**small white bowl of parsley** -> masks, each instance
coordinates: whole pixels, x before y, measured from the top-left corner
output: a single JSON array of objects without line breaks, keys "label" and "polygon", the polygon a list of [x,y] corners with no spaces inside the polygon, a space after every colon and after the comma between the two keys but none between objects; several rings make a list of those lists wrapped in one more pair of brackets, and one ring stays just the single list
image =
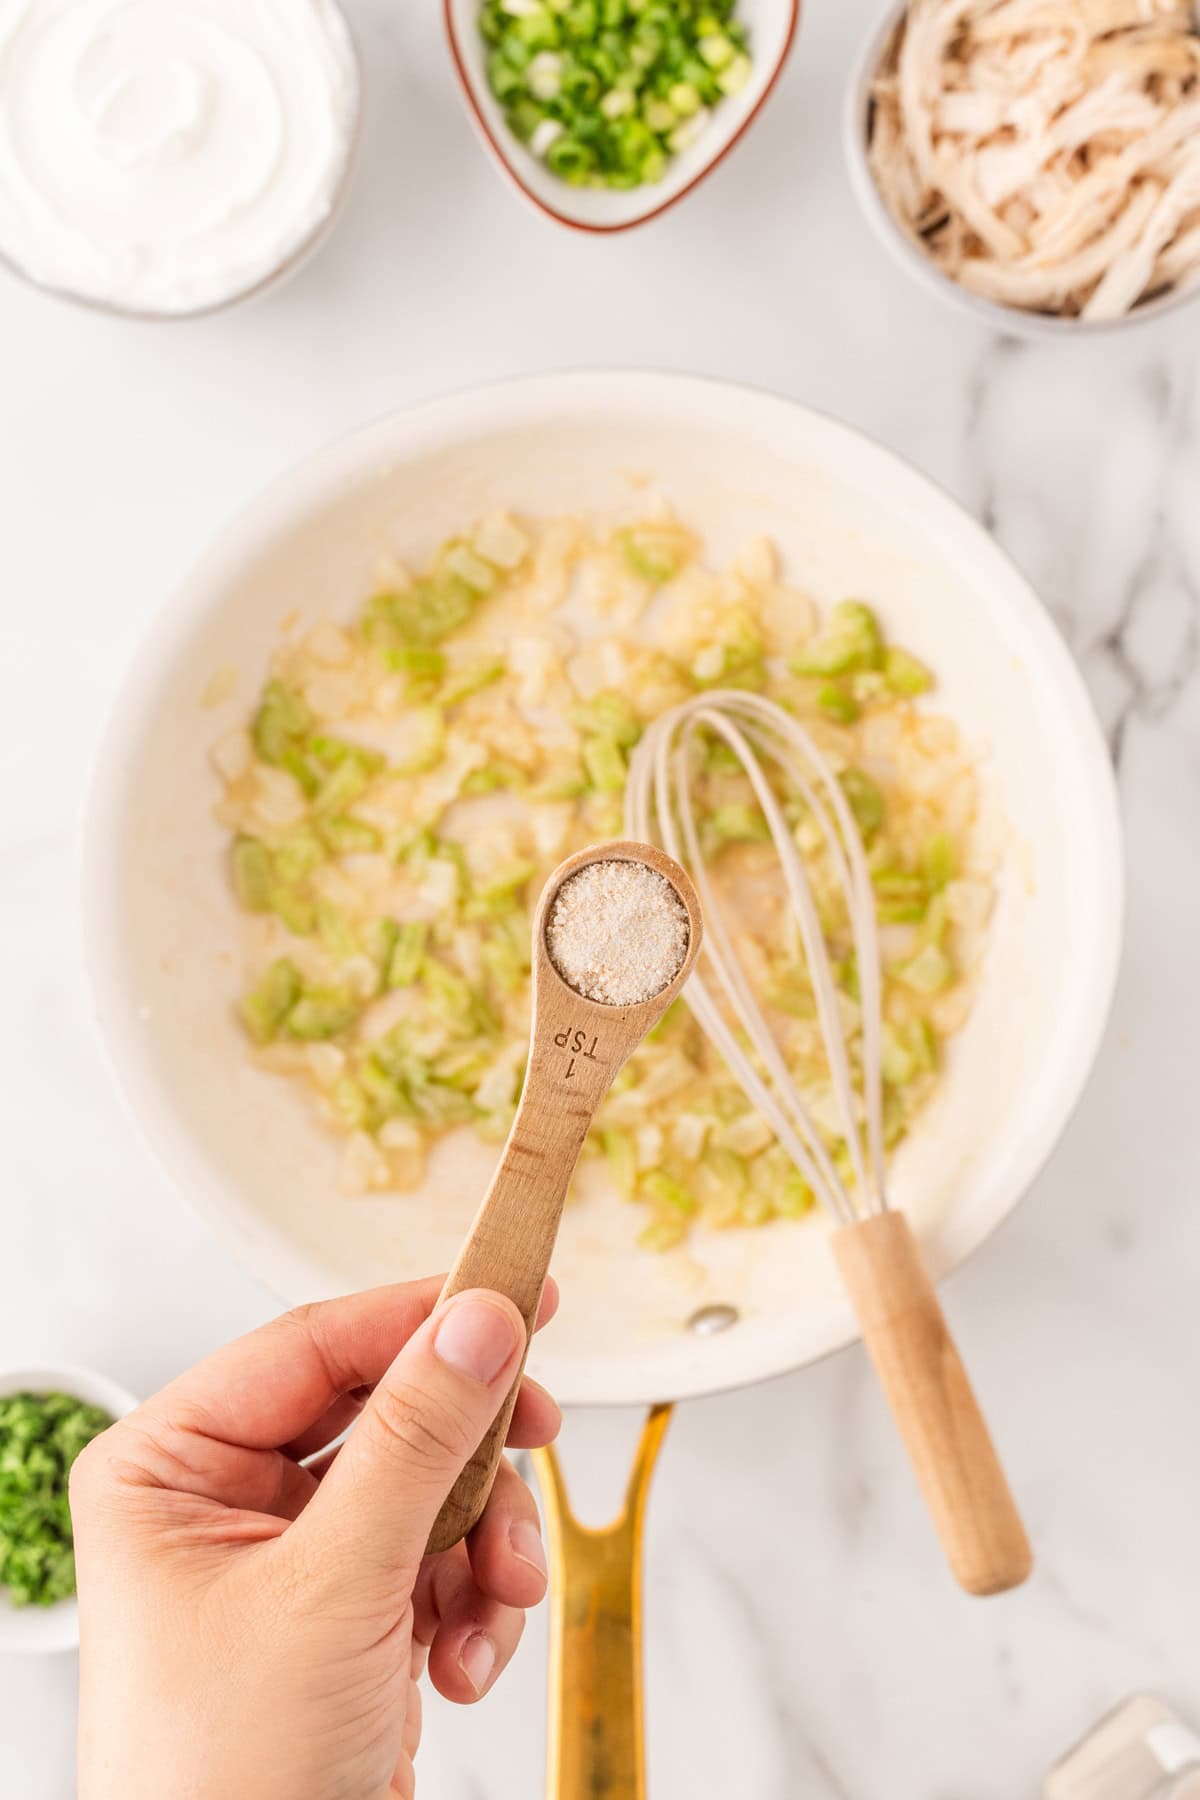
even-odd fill
[{"label": "small white bowl of parsley", "polygon": [[36,1367],[0,1373],[0,1651],[43,1653],[75,1649],[79,1637],[72,1530],[68,1501],[68,1480],[71,1463],[93,1438],[137,1405],[135,1398],[109,1379],[82,1369]]}]

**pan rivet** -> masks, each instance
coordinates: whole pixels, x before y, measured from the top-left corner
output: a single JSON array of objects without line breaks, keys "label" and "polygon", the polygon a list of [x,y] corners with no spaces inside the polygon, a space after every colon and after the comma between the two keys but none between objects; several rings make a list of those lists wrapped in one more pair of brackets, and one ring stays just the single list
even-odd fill
[{"label": "pan rivet", "polygon": [[728,1304],[719,1303],[703,1306],[692,1314],[686,1322],[687,1329],[700,1336],[709,1336],[718,1334],[739,1322],[740,1316],[738,1309]]}]

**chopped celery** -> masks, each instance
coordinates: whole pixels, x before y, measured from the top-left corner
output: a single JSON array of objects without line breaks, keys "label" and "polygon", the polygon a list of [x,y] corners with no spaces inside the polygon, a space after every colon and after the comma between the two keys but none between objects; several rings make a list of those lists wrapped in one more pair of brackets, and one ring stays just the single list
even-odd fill
[{"label": "chopped celery", "polygon": [[828,623],[788,664],[792,672],[802,676],[838,676],[857,670],[879,667],[884,654],[878,624],[873,611],[860,601],[842,601],[833,608]]},{"label": "chopped celery", "polygon": [[411,747],[405,759],[395,765],[397,773],[408,775],[424,772],[440,763],[445,751],[446,729],[444,712],[439,705],[425,705],[414,708],[406,715],[411,738]]},{"label": "chopped celery", "polygon": [[864,841],[869,842],[882,827],[884,816],[884,802],[882,794],[876,783],[859,768],[852,766],[840,773],[839,781]]},{"label": "chopped celery", "polygon": [[927,903],[924,898],[891,900],[877,903],[876,914],[879,924],[890,925],[918,923],[926,917]]},{"label": "chopped celery", "polygon": [[411,1113],[412,1109],[404,1088],[383,1065],[377,1051],[366,1059],[359,1072],[359,1080],[362,1092],[374,1111],[385,1118]]},{"label": "chopped celery", "polygon": [[369,1117],[369,1105],[367,1096],[360,1084],[351,1077],[343,1075],[334,1085],[329,1096],[329,1102],[338,1121],[349,1131],[361,1130],[367,1125]]},{"label": "chopped celery", "polygon": [[702,689],[721,686],[759,690],[766,683],[765,648],[757,621],[746,607],[731,608],[724,616],[719,639],[701,649],[693,660],[689,672],[693,684]]},{"label": "chopped celery", "polygon": [[377,594],[364,609],[361,627],[368,640],[385,648],[411,644],[426,645],[435,644],[467,622],[479,597],[466,583],[450,573],[417,583],[402,592]]},{"label": "chopped celery", "polygon": [[781,1217],[798,1217],[812,1210],[815,1205],[815,1196],[811,1187],[795,1167],[789,1167],[782,1182],[774,1193],[774,1208]]},{"label": "chopped celery", "polygon": [[489,1059],[487,1053],[471,1046],[463,1046],[439,1056],[434,1063],[434,1075],[437,1081],[465,1092],[472,1092],[489,1067]]},{"label": "chopped celery", "polygon": [[288,959],[279,959],[270,965],[257,984],[241,1001],[242,1020],[256,1042],[265,1043],[274,1039],[288,1014],[301,995],[302,981],[298,970]]},{"label": "chopped celery", "polygon": [[395,940],[386,969],[386,987],[395,989],[412,986],[421,971],[429,935],[429,925],[424,921],[409,921],[397,927]]},{"label": "chopped celery", "polygon": [[704,821],[705,840],[710,852],[730,843],[765,841],[770,839],[770,829],[764,816],[755,805],[744,803],[730,803],[716,808]]},{"label": "chopped celery", "polygon": [[359,952],[359,941],[352,923],[342,909],[327,902],[319,902],[316,908],[316,929],[325,947],[337,960],[347,960]]},{"label": "chopped celery", "polygon": [[296,935],[308,935],[315,929],[317,916],[315,904],[306,894],[295,888],[277,884],[272,890],[270,898],[270,910]]},{"label": "chopped celery", "polygon": [[933,1071],[937,1066],[937,1040],[931,1026],[925,1019],[917,1019],[909,1029],[908,1041],[918,1072],[925,1073]]},{"label": "chopped celery", "polygon": [[299,746],[289,744],[282,750],[278,759],[278,765],[291,775],[307,799],[311,800],[320,788],[320,775],[314,770]]},{"label": "chopped celery", "polygon": [[504,675],[506,666],[502,659],[495,657],[482,657],[462,665],[448,674],[438,694],[438,702],[444,706],[454,705],[498,680]]},{"label": "chopped celery", "polygon": [[433,1015],[449,1024],[461,1024],[471,1016],[473,998],[470,984],[446,964],[435,957],[426,955],[421,964],[421,976]]},{"label": "chopped celery", "polygon": [[510,762],[498,760],[472,772],[464,779],[460,791],[463,796],[482,795],[501,790],[522,790],[528,785],[528,778],[524,770]]},{"label": "chopped celery", "polygon": [[946,933],[950,922],[949,913],[949,904],[944,891],[934,895],[927,905],[923,921],[922,936],[925,942],[940,948],[944,945]]},{"label": "chopped celery", "polygon": [[[679,574],[690,548],[688,536],[677,528],[642,525],[616,533],[616,541],[629,567],[642,578],[656,585],[666,583]],[[676,122],[673,116],[668,127],[672,130]]]},{"label": "chopped celery", "polygon": [[884,656],[883,671],[888,688],[897,695],[914,696],[925,692],[934,685],[931,671],[915,657],[906,651],[897,647],[890,647]]},{"label": "chopped celery", "polygon": [[948,834],[941,832],[929,839],[922,848],[921,865],[925,883],[931,892],[940,892],[955,877],[957,870],[957,860],[954,845]]},{"label": "chopped celery", "polygon": [[859,718],[859,707],[852,694],[844,683],[831,681],[822,685],[817,695],[817,704],[827,717],[838,723],[848,725],[853,723]]},{"label": "chopped celery", "polygon": [[894,1085],[901,1085],[911,1079],[916,1069],[915,1059],[896,1027],[884,1020],[881,1030],[881,1065],[884,1082]]},{"label": "chopped celery", "polygon": [[296,748],[311,727],[312,716],[304,701],[277,679],[271,679],[264,686],[261,702],[252,727],[252,737],[259,756],[269,764],[280,765],[286,752]]},{"label": "chopped celery", "polygon": [[292,832],[275,847],[271,859],[273,871],[277,880],[285,884],[298,884],[327,860],[327,849],[318,836],[307,828]]},{"label": "chopped celery", "polygon": [[337,1036],[355,1024],[361,1011],[361,1003],[343,990],[314,988],[305,991],[288,1012],[283,1026],[287,1036],[304,1041],[323,1041]]},{"label": "chopped celery", "polygon": [[639,1185],[642,1192],[656,1204],[686,1217],[697,1211],[697,1202],[694,1196],[675,1179],[663,1170],[653,1170],[641,1176]]},{"label": "chopped celery", "polygon": [[612,737],[587,737],[583,742],[581,752],[585,771],[593,788],[602,793],[622,792],[626,783],[627,770],[624,755],[618,743]]},{"label": "chopped celery", "polygon": [[873,885],[877,894],[890,899],[905,900],[920,900],[923,904],[927,897],[924,881],[921,876],[896,867],[885,867],[872,872]]},{"label": "chopped celery", "polygon": [[627,1131],[609,1128],[602,1132],[602,1144],[616,1191],[624,1199],[633,1200],[637,1183],[636,1153],[633,1138]]},{"label": "chopped celery", "polygon": [[624,749],[630,748],[638,742],[642,734],[643,727],[623,696],[613,692],[604,692],[595,696],[591,701],[575,705],[570,712],[571,722],[586,735],[606,738]]},{"label": "chopped celery", "polygon": [[764,997],[769,1005],[788,1016],[803,1019],[816,1018],[816,1004],[806,967],[803,963],[781,966],[776,977],[767,988]]},{"label": "chopped celery", "polygon": [[703,1175],[706,1188],[739,1199],[746,1191],[749,1178],[748,1167],[743,1158],[731,1150],[718,1147],[707,1150],[696,1176]]},{"label": "chopped celery", "polygon": [[883,1136],[885,1148],[890,1149],[903,1138],[907,1130],[908,1120],[905,1090],[887,1086],[884,1091],[883,1100]]},{"label": "chopped celery", "polygon": [[714,774],[730,774],[739,775],[743,773],[743,766],[737,754],[720,737],[712,736],[705,743],[705,766],[708,772]]},{"label": "chopped celery", "polygon": [[555,802],[577,799],[588,791],[589,783],[584,772],[575,760],[555,760],[528,795],[532,803]]},{"label": "chopped celery", "polygon": [[366,953],[379,968],[381,984],[386,984],[386,976],[399,935],[400,928],[394,919],[382,917],[368,925],[364,934],[364,948]]},{"label": "chopped celery", "polygon": [[342,761],[332,768],[322,781],[313,802],[313,813],[318,816],[344,813],[365,791],[370,778],[367,770],[359,759],[351,758]]},{"label": "chopped celery", "polygon": [[409,1097],[418,1116],[430,1123],[441,1126],[467,1122],[474,1117],[475,1110],[468,1096],[449,1084],[430,1079],[411,1084]]},{"label": "chopped celery", "polygon": [[676,998],[668,1007],[661,1019],[647,1034],[645,1042],[649,1044],[662,1042],[677,1034],[680,1026],[687,1018],[686,1009],[682,1000]]},{"label": "chopped celery", "polygon": [[472,893],[463,910],[463,917],[468,920],[501,916],[517,909],[519,905],[519,894],[537,872],[537,864],[527,861],[522,861],[500,870],[489,879],[486,885]]},{"label": "chopped celery", "polygon": [[249,911],[261,912],[270,910],[273,882],[272,859],[267,847],[255,838],[244,836],[235,839],[231,853],[233,885],[239,903]]},{"label": "chopped celery", "polygon": [[[504,922],[484,939],[480,954],[486,971],[500,993],[511,993],[519,986],[529,971],[530,963],[529,930],[525,919],[514,919]],[[503,929],[507,924],[513,929]]]},{"label": "chopped celery", "polygon": [[831,967],[836,986],[854,1000],[861,1003],[861,993],[856,954],[852,951],[845,957],[832,962]]},{"label": "chopped celery", "polygon": [[894,965],[891,972],[900,983],[918,993],[929,994],[940,992],[953,982],[954,970],[949,958],[936,944],[930,943],[923,946],[914,956]]},{"label": "chopped celery", "polygon": [[309,738],[307,745],[308,752],[322,763],[332,768],[349,760],[357,762],[368,776],[376,774],[386,766],[386,758],[377,750],[324,733],[318,733]]},{"label": "chopped celery", "polygon": [[845,678],[848,682],[853,698],[861,707],[877,701],[886,700],[889,690],[883,673],[878,670],[868,669],[854,672]]},{"label": "chopped celery", "polygon": [[338,855],[368,854],[378,849],[381,841],[378,832],[370,824],[346,814],[338,817],[322,819],[319,824],[321,837],[332,853]]},{"label": "chopped celery", "polygon": [[406,644],[385,649],[383,655],[385,665],[395,672],[409,675],[414,682],[432,683],[441,679],[446,669],[446,658],[444,653],[426,646]]}]

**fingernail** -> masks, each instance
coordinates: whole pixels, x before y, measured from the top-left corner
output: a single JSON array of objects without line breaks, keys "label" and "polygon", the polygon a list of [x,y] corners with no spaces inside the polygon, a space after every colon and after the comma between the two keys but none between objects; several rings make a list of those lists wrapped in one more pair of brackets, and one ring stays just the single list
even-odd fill
[{"label": "fingernail", "polygon": [[544,1579],[548,1573],[546,1557],[539,1528],[532,1522],[527,1520],[513,1522],[509,1532],[509,1543],[514,1555],[533,1569]]},{"label": "fingernail", "polygon": [[496,1657],[495,1647],[489,1637],[482,1633],[476,1633],[467,1639],[460,1654],[459,1664],[476,1694],[482,1693],[495,1667]]},{"label": "fingernail", "polygon": [[467,1295],[451,1303],[435,1334],[434,1349],[440,1359],[454,1371],[489,1386],[512,1359],[517,1349],[518,1324],[511,1315],[488,1300]]}]

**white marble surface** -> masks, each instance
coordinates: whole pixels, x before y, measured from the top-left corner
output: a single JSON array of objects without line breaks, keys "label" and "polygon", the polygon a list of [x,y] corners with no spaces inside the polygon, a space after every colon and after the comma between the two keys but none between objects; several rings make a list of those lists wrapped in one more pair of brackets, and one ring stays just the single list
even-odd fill
[{"label": "white marble surface", "polygon": [[[0,1361],[75,1357],[144,1390],[273,1308],[272,1298],[218,1251],[149,1162],[115,1103],[90,1032],[76,946],[72,840],[90,750],[117,674],[164,593],[230,510],[281,467],[353,423],[419,396],[494,376],[583,363],[679,366],[762,383],[841,415],[909,456],[987,520],[1043,592],[1082,662],[1117,755],[1132,872],[1128,948],[1115,1015],[1094,1081],[1056,1157],[1017,1216],[947,1291],[1039,1549],[1037,1578],[1012,1598],[968,1603],[944,1575],[860,1353],[759,1390],[691,1405],[677,1417],[655,1492],[650,1549],[648,1677],[652,1800],[1030,1800],[1056,1754],[1107,1705],[1136,1686],[1155,1686],[1200,1717],[1195,1611],[1200,1582],[1196,1400],[1200,1161],[1195,1102],[1196,893],[1200,871],[1200,307],[1156,328],[1093,345],[1017,346],[937,308],[896,274],[853,213],[836,137],[841,90],[869,12],[855,0],[813,0],[787,78],[750,138],[704,190],[648,231],[599,244],[562,233],[525,212],[483,160],[456,99],[432,1],[351,0],[369,64],[369,125],[345,217],[327,251],[287,289],[246,311],[195,325],[140,327],[69,309],[0,279],[0,720],[0,965],[4,1004]],[[470,1716],[431,1707],[422,1791],[441,1800],[528,1800],[541,1789],[544,1629],[538,1622],[503,1690]],[[60,1800],[72,1793],[73,1659],[0,1667],[0,1796]],[[603,1508],[633,1420],[601,1416],[572,1423],[567,1454],[583,1504]]]}]

